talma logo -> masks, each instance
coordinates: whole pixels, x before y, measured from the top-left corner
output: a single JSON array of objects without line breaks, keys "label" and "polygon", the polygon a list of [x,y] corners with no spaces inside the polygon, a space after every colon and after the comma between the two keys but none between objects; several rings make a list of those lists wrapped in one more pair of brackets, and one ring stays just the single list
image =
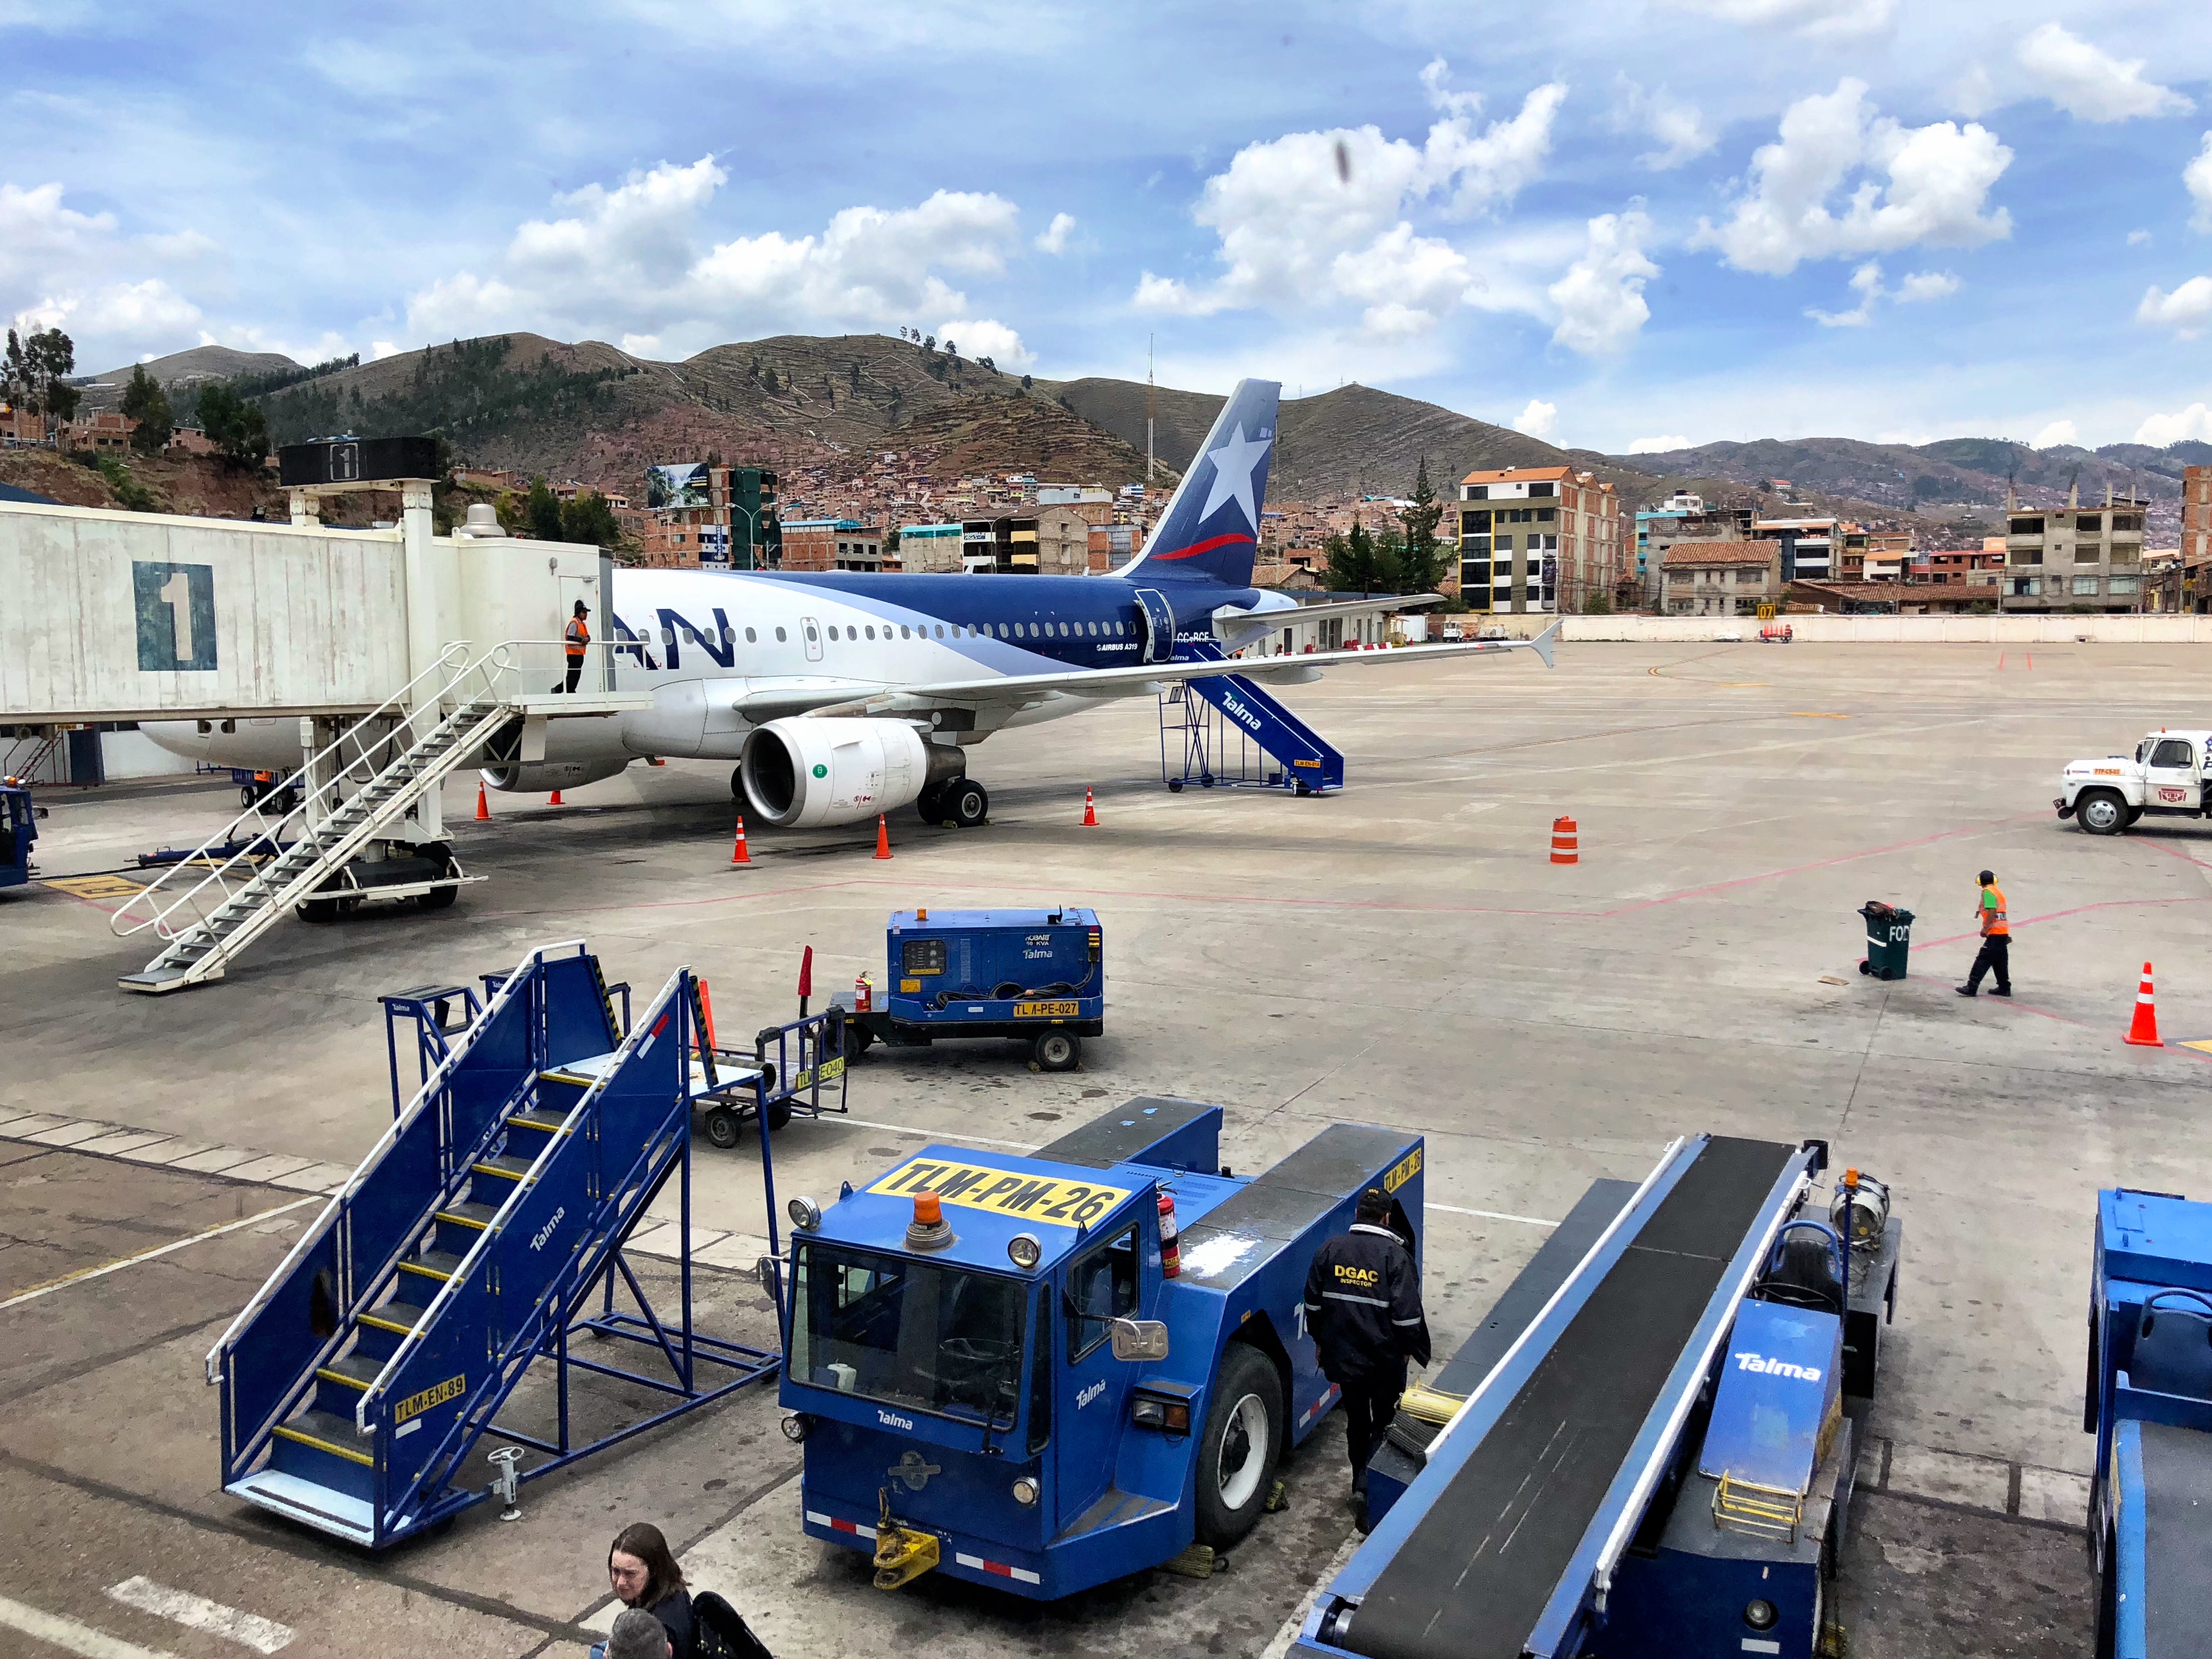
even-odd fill
[{"label": "talma logo", "polygon": [[880,1425],[911,1431],[915,1426],[912,1419],[879,1408],[878,1413]]},{"label": "talma logo", "polygon": [[1226,712],[1255,732],[1261,730],[1261,722],[1241,701],[1232,696],[1224,696],[1222,706]]},{"label": "talma logo", "polygon": [[1784,1361],[1768,1358],[1755,1353],[1741,1352],[1733,1354],[1741,1370],[1765,1374],[1784,1376],[1808,1382],[1819,1382],[1823,1375],[1819,1368],[1806,1368]]},{"label": "talma logo", "polygon": [[531,1248],[534,1252],[540,1250],[551,1236],[565,1216],[565,1206],[558,1207],[543,1228],[533,1237]]},{"label": "talma logo", "polygon": [[1102,1395],[1106,1386],[1105,1380],[1102,1378],[1078,1392],[1078,1409],[1086,1407]]}]

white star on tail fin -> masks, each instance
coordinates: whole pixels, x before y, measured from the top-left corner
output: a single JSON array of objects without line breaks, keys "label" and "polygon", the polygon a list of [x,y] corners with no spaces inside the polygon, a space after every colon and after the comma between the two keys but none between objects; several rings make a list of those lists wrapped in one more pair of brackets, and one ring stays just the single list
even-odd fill
[{"label": "white star on tail fin", "polygon": [[1204,508],[1200,516],[1201,522],[1225,501],[1235,499],[1255,534],[1258,528],[1257,511],[1252,482],[1253,471],[1272,447],[1273,438],[1247,441],[1241,423],[1234,428],[1230,441],[1220,447],[1207,453],[1206,459],[1215,465],[1215,476]]}]

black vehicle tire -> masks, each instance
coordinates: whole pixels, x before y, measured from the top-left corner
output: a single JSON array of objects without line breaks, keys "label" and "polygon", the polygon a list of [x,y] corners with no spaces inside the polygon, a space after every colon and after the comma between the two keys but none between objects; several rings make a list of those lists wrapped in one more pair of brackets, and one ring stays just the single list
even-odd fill
[{"label": "black vehicle tire", "polygon": [[741,806],[744,804],[746,798],[744,787],[742,766],[733,768],[731,775],[730,786],[732,799]]},{"label": "black vehicle tire", "polygon": [[1271,1487],[1285,1437],[1285,1409],[1280,1379],[1272,1361],[1249,1343],[1231,1342],[1215,1381],[1196,1462],[1196,1540],[1224,1551],[1241,1541],[1257,1523]]},{"label": "black vehicle tire", "polygon": [[874,1035],[872,1030],[856,1020],[848,1020],[845,1025],[845,1054],[848,1060],[857,1060],[865,1055],[874,1041]]},{"label": "black vehicle tire", "polygon": [[739,1119],[735,1112],[726,1108],[717,1108],[704,1115],[703,1126],[707,1139],[712,1146],[720,1150],[727,1151],[735,1147],[738,1142],[740,1133]]},{"label": "black vehicle tire", "polygon": [[933,784],[925,787],[915,800],[915,806],[918,816],[925,823],[938,824],[945,821],[945,812],[940,785]]},{"label": "black vehicle tire", "polygon": [[1180,779],[1170,779],[1167,783],[1167,787],[1170,793],[1181,793],[1184,787],[1184,781]]},{"label": "black vehicle tire", "polygon": [[948,821],[963,829],[979,827],[986,822],[988,811],[988,793],[981,784],[963,776],[943,786],[941,798]]},{"label": "black vehicle tire", "polygon": [[2077,800],[2076,821],[2085,834],[2111,836],[2122,833],[2127,826],[2127,810],[2122,799],[2115,791],[2101,789],[2084,793]]},{"label": "black vehicle tire", "polygon": [[308,900],[296,906],[296,915],[304,922],[320,925],[335,921],[338,915],[338,905],[336,900]]},{"label": "black vehicle tire", "polygon": [[255,806],[261,799],[252,786],[241,787],[240,793],[242,808],[250,809]]},{"label": "black vehicle tire", "polygon": [[1061,1030],[1050,1030],[1038,1035],[1032,1042],[1033,1056],[1042,1070],[1048,1072],[1067,1072],[1076,1069],[1079,1062],[1081,1052],[1080,1038],[1076,1033]]},{"label": "black vehicle tire", "polygon": [[790,1121],[793,1115],[793,1108],[789,1098],[770,1103],[768,1110],[768,1124],[771,1132],[781,1130]]},{"label": "black vehicle tire", "polygon": [[456,885],[436,888],[418,896],[418,908],[426,912],[441,910],[453,907],[458,898],[459,888]]},{"label": "black vehicle tire", "polygon": [[279,791],[276,799],[276,810],[282,817],[289,817],[299,808],[300,801],[298,791],[289,787]]}]

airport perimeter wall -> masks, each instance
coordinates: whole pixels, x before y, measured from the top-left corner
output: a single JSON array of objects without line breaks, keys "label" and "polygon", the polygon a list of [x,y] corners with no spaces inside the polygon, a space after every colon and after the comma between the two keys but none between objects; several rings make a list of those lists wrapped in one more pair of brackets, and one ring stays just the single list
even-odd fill
[{"label": "airport perimeter wall", "polygon": [[[2153,644],[2212,642],[2212,616],[2168,615],[1943,616],[1875,616],[1794,615],[1777,620],[1789,625],[1798,642],[2014,644],[2065,643]],[[1762,623],[1750,618],[1571,616],[1563,619],[1562,639],[1571,642],[1757,641]],[[1492,618],[1485,621],[1503,621],[1516,636],[1531,636],[1547,618]]]}]

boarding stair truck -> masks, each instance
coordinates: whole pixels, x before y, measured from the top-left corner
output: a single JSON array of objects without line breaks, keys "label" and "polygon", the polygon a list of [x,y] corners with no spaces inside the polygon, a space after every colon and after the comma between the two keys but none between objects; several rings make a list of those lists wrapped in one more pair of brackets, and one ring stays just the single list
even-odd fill
[{"label": "boarding stair truck", "polygon": [[877,1586],[890,1590],[933,1571],[1045,1601],[1184,1557],[1190,1566],[1249,1534],[1270,1498],[1281,1457],[1310,1434],[1339,1396],[1321,1370],[1301,1314],[1306,1276],[1317,1245],[1350,1226],[1358,1194],[1381,1186],[1398,1200],[1393,1218],[1419,1256],[1424,1139],[1400,1130],[1337,1123],[1257,1177],[1234,1176],[1219,1164],[1220,1107],[1187,1101],[1139,1097],[1029,1155],[933,1145],[826,1207],[793,1198],[791,1255],[761,1263],[787,1321],[786,1431],[805,1447],[800,1501],[807,1535],[874,1555]]},{"label": "boarding stair truck", "polygon": [[2212,1204],[2158,1193],[2112,1188],[2099,1193],[2083,1425],[2097,1437],[2088,1528],[2100,1590],[2096,1651],[2100,1659],[2172,1659],[2204,1653],[2212,1624]]},{"label": "boarding stair truck", "polygon": [[1002,1038],[1027,1042],[1040,1069],[1056,1072],[1075,1070],[1080,1062],[1082,1039],[1103,1031],[1104,988],[1102,927],[1094,910],[1060,905],[1046,910],[899,910],[890,917],[886,937],[885,996],[878,998],[872,988],[833,994],[832,1006],[843,1018],[848,1055],[857,1060],[877,1040],[894,1047],[924,1047],[941,1038]]},{"label": "boarding stair truck", "polygon": [[1903,1237],[1882,1183],[1846,1170],[1822,1206],[1814,1178],[1826,1167],[1826,1147],[1695,1134],[1674,1142],[1639,1187],[1598,1183],[1422,1394],[1458,1393],[1440,1427],[1398,1415],[1367,1470],[1369,1538],[1313,1602],[1290,1651],[1297,1659],[1740,1659],[1749,1654],[1807,1659],[1836,1651],[1826,1593],[1847,1522],[1859,1427],[1876,1383],[1882,1329],[1893,1306]]},{"label": "boarding stair truck", "polygon": [[2212,772],[2212,730],[2161,730],[2144,736],[2131,755],[2117,755],[2068,763],[2061,776],[2062,794],[2052,802],[2060,820],[2073,818],[2085,833],[2106,836],[2122,834],[2148,814],[2203,818],[2212,808],[2207,792],[2208,772]]}]

